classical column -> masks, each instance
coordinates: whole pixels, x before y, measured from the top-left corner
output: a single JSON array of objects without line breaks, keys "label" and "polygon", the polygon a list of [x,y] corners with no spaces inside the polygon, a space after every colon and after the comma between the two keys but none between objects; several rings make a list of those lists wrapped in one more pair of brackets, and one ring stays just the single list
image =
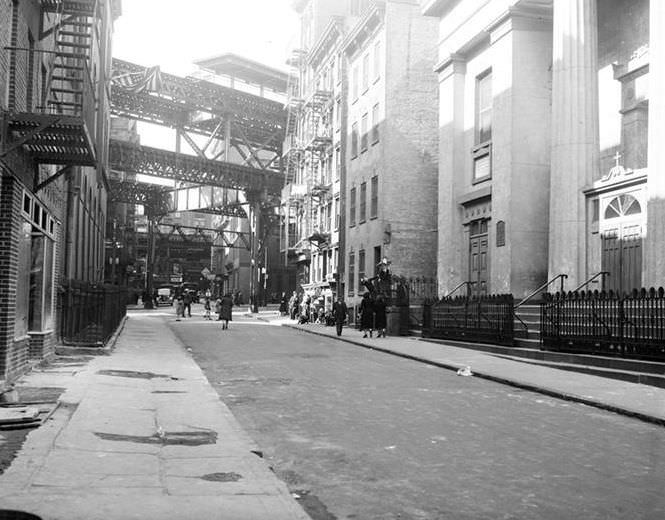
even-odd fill
[{"label": "classical column", "polygon": [[464,144],[464,88],[466,69],[466,62],[462,56],[452,55],[438,65],[435,70],[439,73],[439,164],[438,227],[437,275],[439,295],[447,294],[461,282],[467,279],[466,266],[462,266],[462,228],[456,195],[457,187],[460,183],[457,177],[465,175],[464,162],[468,157]]},{"label": "classical column", "polygon": [[554,0],[553,5],[552,139],[550,194],[549,278],[564,272],[569,276],[566,287],[572,289],[586,278],[586,267],[585,198],[581,188],[589,185],[599,174],[598,97],[597,0]]},{"label": "classical column", "polygon": [[665,141],[665,40],[663,36],[665,29],[665,2],[661,0],[650,0],[649,83],[648,152],[648,183],[647,228],[644,249],[644,266],[643,285],[647,287],[656,287],[665,286],[665,149],[663,145]]}]

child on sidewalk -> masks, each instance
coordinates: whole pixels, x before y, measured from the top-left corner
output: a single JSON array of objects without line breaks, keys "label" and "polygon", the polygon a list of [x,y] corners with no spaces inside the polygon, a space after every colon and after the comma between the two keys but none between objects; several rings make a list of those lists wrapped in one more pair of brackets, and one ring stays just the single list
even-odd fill
[{"label": "child on sidewalk", "polygon": [[212,319],[211,314],[211,308],[210,299],[207,295],[205,298],[204,307],[205,312],[204,315],[204,319],[210,320]]}]

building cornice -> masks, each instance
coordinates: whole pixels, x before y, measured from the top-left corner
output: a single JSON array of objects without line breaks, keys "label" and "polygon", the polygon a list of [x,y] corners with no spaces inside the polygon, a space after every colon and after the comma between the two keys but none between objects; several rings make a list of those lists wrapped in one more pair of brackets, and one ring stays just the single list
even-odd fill
[{"label": "building cornice", "polygon": [[424,16],[440,17],[445,11],[449,7],[456,1],[454,0],[421,0],[421,11]]},{"label": "building cornice", "polygon": [[383,23],[385,14],[385,1],[381,1],[377,0],[368,10],[362,18],[350,32],[342,45],[345,53],[350,56],[357,52],[363,45],[374,33],[379,26]]},{"label": "building cornice", "polygon": [[311,49],[306,58],[307,62],[310,66],[315,66],[330,50],[334,45],[334,43],[340,41],[343,36],[342,17],[333,17],[321,36]]}]

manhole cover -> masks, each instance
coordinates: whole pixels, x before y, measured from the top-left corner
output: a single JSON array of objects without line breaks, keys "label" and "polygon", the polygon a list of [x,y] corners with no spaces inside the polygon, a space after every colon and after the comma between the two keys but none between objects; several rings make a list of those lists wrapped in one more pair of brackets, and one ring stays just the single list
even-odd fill
[{"label": "manhole cover", "polygon": [[234,472],[220,472],[218,473],[213,473],[204,475],[200,477],[203,480],[214,482],[235,482],[239,481],[242,477],[241,475]]}]

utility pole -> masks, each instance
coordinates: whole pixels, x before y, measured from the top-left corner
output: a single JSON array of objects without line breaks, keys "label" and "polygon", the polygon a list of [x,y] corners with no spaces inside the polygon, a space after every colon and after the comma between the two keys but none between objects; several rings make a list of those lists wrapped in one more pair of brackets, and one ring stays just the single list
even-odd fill
[{"label": "utility pole", "polygon": [[153,300],[153,293],[154,251],[153,215],[151,209],[147,209],[148,231],[148,239],[146,261],[146,273],[145,294],[148,298],[144,298],[143,304],[145,309],[154,309]]}]

